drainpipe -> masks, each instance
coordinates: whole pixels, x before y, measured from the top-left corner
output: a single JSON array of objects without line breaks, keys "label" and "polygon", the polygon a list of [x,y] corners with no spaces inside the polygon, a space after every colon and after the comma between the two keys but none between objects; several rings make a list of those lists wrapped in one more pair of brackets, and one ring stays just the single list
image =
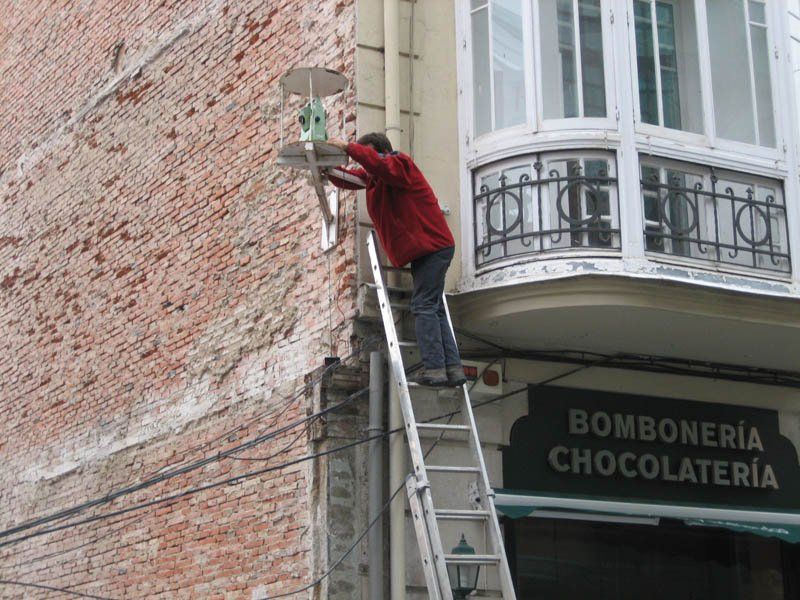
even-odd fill
[{"label": "drainpipe", "polygon": [[[399,77],[399,0],[384,0],[384,59],[385,81],[385,132],[394,148],[399,148],[401,140]],[[405,496],[401,491],[395,498],[390,507],[390,580],[391,600],[405,600]],[[389,487],[390,493],[404,485],[405,471],[405,446],[402,432],[389,437]],[[397,384],[389,368],[389,429],[404,427],[396,390]]]},{"label": "drainpipe", "polygon": [[[406,595],[405,566],[405,512],[406,506],[405,491],[400,491],[390,505],[390,580],[391,600],[405,600]],[[405,486],[405,457],[404,426],[397,389],[397,382],[391,369],[389,369],[389,430],[400,429],[400,432],[391,435],[389,439],[389,493],[394,493],[397,489]]]},{"label": "drainpipe", "polygon": [[399,0],[384,0],[384,57],[385,79],[385,131],[394,148],[399,148],[401,139],[400,112],[399,65]]},{"label": "drainpipe", "polygon": [[[368,541],[369,556],[368,565],[369,600],[383,600],[383,520],[379,516],[383,507],[383,441],[379,438],[369,442],[368,474],[369,500],[368,522],[371,523],[377,519],[370,530]],[[368,436],[372,437],[383,432],[383,405],[384,369],[381,352],[370,352],[369,402],[369,419]]]}]

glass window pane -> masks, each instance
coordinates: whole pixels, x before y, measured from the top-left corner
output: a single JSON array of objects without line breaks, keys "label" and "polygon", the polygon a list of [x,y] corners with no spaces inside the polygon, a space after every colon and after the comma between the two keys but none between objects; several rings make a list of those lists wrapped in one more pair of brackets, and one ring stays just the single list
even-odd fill
[{"label": "glass window pane", "polygon": [[654,47],[652,29],[651,7],[649,1],[637,0],[634,4],[634,15],[637,53],[638,82],[640,101],[640,109],[642,122],[659,125],[659,122]]},{"label": "glass window pane", "polygon": [[489,41],[488,8],[483,8],[472,15],[472,53],[473,75],[473,99],[475,135],[479,136],[491,130],[490,66]]},{"label": "glass window pane", "polygon": [[[696,25],[692,0],[659,1],[637,0],[634,9],[641,117],[643,122],[699,133],[703,131],[701,93]],[[652,25],[652,11],[655,7],[657,27],[654,32]],[[658,46],[658,62],[654,50]],[[659,107],[659,85],[661,95]]]},{"label": "glass window pane", "polygon": [[492,4],[492,36],[494,80],[495,130],[523,123],[525,119],[525,100],[522,13],[520,0],[494,0]]},{"label": "glass window pane", "polygon": [[540,38],[542,71],[541,82],[544,102],[543,113],[545,119],[578,117],[578,96],[573,4],[573,0],[543,0],[539,2],[540,22]]},{"label": "glass window pane", "polygon": [[766,24],[765,4],[760,2],[750,1],[748,5],[749,5],[749,13],[750,21],[755,23]]},{"label": "glass window pane", "polygon": [[603,56],[602,26],[600,4],[600,0],[579,0],[579,7],[581,51],[582,82],[583,86],[584,116],[591,117],[606,117],[606,111]]},{"label": "glass window pane", "polygon": [[663,125],[669,128],[680,129],[681,122],[680,99],[677,52],[675,30],[675,21],[674,8],[672,4],[659,1],[656,5],[657,30],[659,49],[659,54],[662,95]]},{"label": "glass window pane", "polygon": [[[671,11],[665,11],[664,39],[662,39],[661,17],[659,15],[659,42],[665,50],[671,45],[673,49],[666,68],[664,64],[667,53],[662,50],[664,57],[662,61],[662,77],[668,70],[670,77],[664,78],[671,82],[666,86],[662,86],[662,96],[665,108],[664,112],[665,126],[697,133],[703,133],[702,103],[695,9],[693,0],[679,0],[671,5]],[[664,3],[660,3],[664,6],[670,6]]]},{"label": "glass window pane", "polygon": [[[545,119],[607,116],[606,107],[603,56],[602,24],[600,0],[542,0],[538,3],[540,27],[539,39],[542,67],[541,82],[543,94],[543,114]],[[581,87],[584,93],[581,99]]]},{"label": "glass window pane", "polygon": [[765,27],[751,25],[751,39],[757,110],[757,115],[760,145],[774,148],[776,145],[771,87],[770,80],[769,50],[767,39],[767,31]]},{"label": "glass window pane", "polygon": [[749,60],[747,48],[747,33],[743,2],[728,0],[706,0],[708,29],[716,126],[717,134],[723,138],[754,144],[756,140],[753,116],[754,112],[752,100],[749,74],[743,71],[749,70]]}]

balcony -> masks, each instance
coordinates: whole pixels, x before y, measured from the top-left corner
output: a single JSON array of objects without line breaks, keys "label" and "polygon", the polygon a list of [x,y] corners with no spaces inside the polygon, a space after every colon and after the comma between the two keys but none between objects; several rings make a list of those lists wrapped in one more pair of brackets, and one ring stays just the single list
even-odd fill
[{"label": "balcony", "polygon": [[476,193],[474,197],[475,265],[479,267],[514,257],[558,252],[575,248],[614,251],[620,250],[619,206],[614,155],[609,153],[585,153],[580,155],[559,153],[540,153],[481,169],[476,175]]},{"label": "balcony", "polygon": [[782,182],[731,172],[716,171],[712,168],[671,161],[647,159],[641,162],[641,188],[644,217],[645,248],[647,253],[690,259],[719,266],[733,265],[759,272],[791,273],[786,214]]},{"label": "balcony", "polygon": [[718,271],[728,270],[751,275],[789,276],[791,272],[785,200],[781,181],[677,161],[642,156],[639,165],[639,198],[620,198],[615,154],[611,152],[581,151],[540,153],[507,160],[480,168],[474,172],[473,216],[475,245],[473,249],[476,272],[512,261],[545,259],[552,256],[578,253],[582,255],[619,256],[624,241],[620,226],[620,209],[635,219],[632,203],[640,203],[643,216],[640,229],[644,238],[644,253],[647,258]]}]

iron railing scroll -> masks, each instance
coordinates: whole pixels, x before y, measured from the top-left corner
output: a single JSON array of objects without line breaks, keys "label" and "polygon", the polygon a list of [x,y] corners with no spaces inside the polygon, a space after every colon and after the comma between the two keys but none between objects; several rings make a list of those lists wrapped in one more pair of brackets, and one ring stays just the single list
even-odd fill
[{"label": "iron railing scroll", "polygon": [[577,249],[620,250],[619,208],[613,155],[564,156],[553,154],[524,157],[500,168],[485,168],[476,174],[476,193],[473,201],[476,267],[511,257]]}]

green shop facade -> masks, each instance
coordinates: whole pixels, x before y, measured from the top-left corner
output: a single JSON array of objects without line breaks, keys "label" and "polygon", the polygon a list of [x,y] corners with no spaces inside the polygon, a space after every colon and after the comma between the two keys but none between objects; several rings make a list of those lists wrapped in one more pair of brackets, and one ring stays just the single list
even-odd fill
[{"label": "green shop facade", "polygon": [[784,600],[800,598],[800,484],[796,416],[765,408],[561,387],[528,387],[528,413],[512,423],[508,445],[502,448],[503,489],[497,490],[497,507],[502,513],[510,562],[520,598],[537,600],[583,598],[598,600],[648,599],[715,600]]}]

